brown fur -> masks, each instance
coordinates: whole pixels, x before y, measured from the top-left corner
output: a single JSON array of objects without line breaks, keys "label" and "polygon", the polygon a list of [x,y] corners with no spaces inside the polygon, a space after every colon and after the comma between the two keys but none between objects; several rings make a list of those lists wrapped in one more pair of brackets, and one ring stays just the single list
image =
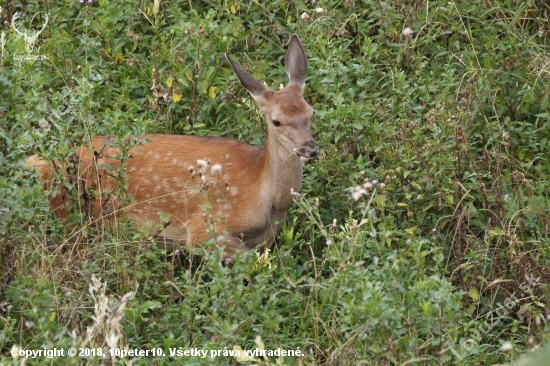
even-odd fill
[{"label": "brown fur", "polygon": [[[305,66],[305,55],[297,36],[293,36],[287,56],[287,69],[290,79],[289,85],[281,91],[273,91],[264,87],[243,69],[228,58],[239,79],[252,95],[266,115],[268,124],[268,143],[262,148],[257,148],[235,140],[210,137],[163,135],[145,135],[148,142],[132,149],[125,165],[126,179],[126,191],[133,199],[132,204],[124,204],[119,197],[116,177],[120,161],[117,149],[106,143],[107,137],[93,137],[91,148],[84,145],[78,156],[79,170],[76,174],[81,199],[96,219],[125,215],[157,237],[160,243],[173,242],[196,246],[212,238],[225,247],[229,257],[240,248],[251,249],[263,243],[272,243],[278,231],[278,222],[285,218],[287,209],[292,203],[291,190],[298,192],[301,185],[303,162],[317,155],[317,146],[311,135],[311,119],[313,111],[302,97]],[[28,159],[27,165],[36,167],[46,187],[53,179],[53,167],[33,156]],[[58,195],[50,197],[51,208],[60,217],[67,217],[67,192],[61,191]],[[169,218],[167,223],[160,222],[161,213]],[[274,126],[275,119],[281,122],[282,126]]]}]

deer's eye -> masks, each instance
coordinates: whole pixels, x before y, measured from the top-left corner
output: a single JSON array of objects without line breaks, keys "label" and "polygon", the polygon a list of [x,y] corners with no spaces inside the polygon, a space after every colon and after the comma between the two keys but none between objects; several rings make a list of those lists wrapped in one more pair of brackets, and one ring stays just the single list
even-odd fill
[{"label": "deer's eye", "polygon": [[282,125],[280,121],[276,120],[273,120],[272,122],[275,127],[278,127]]}]

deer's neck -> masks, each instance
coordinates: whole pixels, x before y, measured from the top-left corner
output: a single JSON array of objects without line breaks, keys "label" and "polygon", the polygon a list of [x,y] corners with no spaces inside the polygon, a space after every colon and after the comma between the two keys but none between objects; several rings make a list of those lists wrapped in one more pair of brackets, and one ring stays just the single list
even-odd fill
[{"label": "deer's neck", "polygon": [[265,154],[266,164],[264,167],[264,182],[267,196],[270,200],[272,204],[272,209],[286,211],[292,203],[291,189],[295,192],[299,192],[301,187],[303,168],[303,164],[295,152],[289,151],[276,141],[268,139],[265,149]]}]

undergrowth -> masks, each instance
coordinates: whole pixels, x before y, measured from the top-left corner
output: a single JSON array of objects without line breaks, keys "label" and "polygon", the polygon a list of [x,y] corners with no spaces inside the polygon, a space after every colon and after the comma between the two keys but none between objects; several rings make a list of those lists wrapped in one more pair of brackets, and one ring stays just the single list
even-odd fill
[{"label": "undergrowth", "polygon": [[[221,4],[208,1],[7,1],[0,5],[0,364],[173,364],[305,364],[309,365],[396,364],[509,364],[547,342],[550,208],[549,176],[550,7],[543,2],[477,0],[468,2],[430,1],[275,1],[264,3],[229,0]],[[233,137],[257,146],[265,141],[262,115],[236,81],[222,54],[232,54],[257,78],[271,85],[286,84],[282,65],[287,42],[293,33],[299,34],[309,59],[305,95],[315,109],[314,130],[321,149],[319,160],[306,166],[303,185],[275,246],[268,252],[238,253],[227,266],[222,252],[213,242],[192,251],[161,251],[148,233],[125,219],[110,227],[98,226],[87,210],[76,182],[66,178],[78,163],[73,156],[92,136],[111,135],[124,156],[147,132]],[[31,153],[58,164],[56,183],[44,192],[34,173],[23,166]],[[11,356],[13,349],[70,349],[88,348],[82,357],[24,359]],[[48,209],[47,197],[62,187],[71,192],[74,204],[67,220],[58,220]],[[238,350],[277,350],[299,351],[300,356],[234,356]],[[48,21],[32,48],[10,24],[18,12],[18,31],[39,30]],[[147,357],[123,357],[108,352],[115,349],[156,350]],[[209,356],[178,356],[178,350],[206,350]],[[122,165],[115,175],[122,188],[127,175]]]}]

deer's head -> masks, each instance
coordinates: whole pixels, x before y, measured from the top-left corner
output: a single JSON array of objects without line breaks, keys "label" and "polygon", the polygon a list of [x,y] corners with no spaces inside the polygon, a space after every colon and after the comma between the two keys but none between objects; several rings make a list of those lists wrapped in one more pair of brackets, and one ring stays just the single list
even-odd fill
[{"label": "deer's head", "polygon": [[307,59],[303,48],[297,35],[293,35],[290,42],[285,61],[285,67],[290,81],[282,90],[276,91],[265,86],[257,80],[228,56],[226,56],[241,83],[248,91],[256,101],[267,118],[269,142],[277,144],[281,147],[281,152],[287,156],[296,154],[302,162],[307,162],[318,154],[319,150],[317,144],[313,138],[311,132],[313,109],[303,97],[305,82]]}]

